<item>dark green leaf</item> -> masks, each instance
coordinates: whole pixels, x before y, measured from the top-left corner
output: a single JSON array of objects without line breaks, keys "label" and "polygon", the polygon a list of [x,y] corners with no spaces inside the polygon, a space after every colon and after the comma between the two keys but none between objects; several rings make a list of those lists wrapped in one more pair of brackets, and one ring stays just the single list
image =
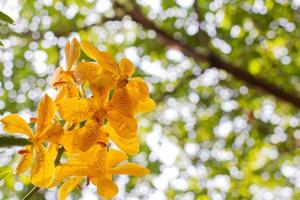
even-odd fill
[{"label": "dark green leaf", "polygon": [[13,24],[14,20],[4,13],[0,11],[0,20],[4,21],[8,23]]},{"label": "dark green leaf", "polygon": [[1,136],[0,139],[0,148],[2,147],[19,146],[23,146],[32,144],[28,139],[22,138],[17,138],[9,136]]}]

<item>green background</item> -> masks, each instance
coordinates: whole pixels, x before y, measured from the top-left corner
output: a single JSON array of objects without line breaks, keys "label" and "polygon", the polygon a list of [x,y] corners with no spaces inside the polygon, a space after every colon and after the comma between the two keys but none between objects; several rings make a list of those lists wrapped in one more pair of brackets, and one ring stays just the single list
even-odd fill
[{"label": "green background", "polygon": [[[300,158],[299,153],[300,139],[299,102],[300,80],[300,27],[300,0],[217,0],[211,1],[175,0],[141,0],[136,3],[128,0],[111,1],[81,0],[74,1],[38,0],[0,0],[0,9],[14,19],[14,25],[1,25],[0,32],[1,40],[4,46],[0,50],[0,116],[10,113],[20,113],[26,120],[35,115],[35,109],[38,101],[44,91],[55,95],[49,84],[55,68],[64,65],[64,48],[66,41],[74,37],[90,41],[102,50],[110,51],[117,60],[125,56],[129,58],[135,63],[137,70],[134,76],[142,76],[148,84],[153,98],[157,101],[157,107],[155,111],[148,114],[139,115],[141,153],[130,159],[148,167],[152,174],[142,178],[132,178],[125,176],[115,177],[120,189],[117,199],[198,199],[300,199]],[[17,177],[10,175],[0,182],[0,199],[18,199],[25,195],[30,189],[28,177],[25,175]],[[19,148],[2,149],[0,151],[0,166],[15,166],[18,156],[16,152]],[[83,187],[82,191],[75,189],[72,195],[73,199],[96,199],[94,186]],[[42,190],[32,199],[55,199],[57,187],[49,191]],[[88,59],[83,54],[80,59]]]}]

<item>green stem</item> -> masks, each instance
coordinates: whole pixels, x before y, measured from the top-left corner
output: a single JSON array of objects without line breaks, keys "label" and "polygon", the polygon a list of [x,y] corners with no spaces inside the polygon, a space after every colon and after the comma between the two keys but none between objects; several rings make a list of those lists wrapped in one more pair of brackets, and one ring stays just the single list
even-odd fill
[{"label": "green stem", "polygon": [[[60,160],[63,154],[63,152],[66,150],[62,147],[61,146],[58,150],[57,155],[54,162],[56,167],[58,165],[60,164]],[[27,200],[31,199],[32,196],[41,189],[40,187],[36,186],[34,186],[32,190],[27,194],[26,195],[22,200]]]},{"label": "green stem", "polygon": [[39,191],[40,187],[36,186],[35,185],[32,189],[22,200],[27,200],[31,199],[32,196],[38,191]]},{"label": "green stem", "polygon": [[65,150],[63,146],[59,148],[57,154],[57,155],[54,162],[55,166],[56,166],[60,164],[60,160],[64,151],[65,151]]},{"label": "green stem", "polygon": [[30,145],[33,143],[27,139],[23,138],[19,138],[10,136],[0,136],[0,148],[6,147],[17,146],[23,146]]}]

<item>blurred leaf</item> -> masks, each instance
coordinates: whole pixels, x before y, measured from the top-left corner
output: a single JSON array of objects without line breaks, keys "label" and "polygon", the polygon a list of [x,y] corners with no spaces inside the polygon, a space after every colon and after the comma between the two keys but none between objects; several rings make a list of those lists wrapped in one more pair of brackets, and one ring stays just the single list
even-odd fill
[{"label": "blurred leaf", "polygon": [[32,144],[28,139],[22,138],[17,138],[9,136],[1,136],[0,139],[0,148],[2,147],[19,146],[23,146]]},{"label": "blurred leaf", "polygon": [[249,68],[250,73],[255,74],[259,74],[259,73],[261,70],[261,63],[259,59],[254,59],[250,61]]},{"label": "blurred leaf", "polygon": [[14,20],[4,13],[0,11],[0,20],[1,20],[8,23],[13,24]]},{"label": "blurred leaf", "polygon": [[11,168],[7,167],[2,167],[4,168],[0,169],[0,180],[4,179],[6,177],[10,174],[12,173],[12,172]]}]

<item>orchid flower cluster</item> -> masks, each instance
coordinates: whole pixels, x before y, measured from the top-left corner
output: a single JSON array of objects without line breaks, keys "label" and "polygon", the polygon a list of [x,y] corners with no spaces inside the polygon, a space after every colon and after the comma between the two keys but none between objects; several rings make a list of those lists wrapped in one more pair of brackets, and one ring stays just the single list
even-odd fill
[{"label": "orchid flower cluster", "polygon": [[[10,114],[1,119],[4,131],[13,134],[17,133],[24,134],[32,144],[17,152],[21,155],[15,170],[16,176],[31,168],[30,180],[32,184],[42,188],[50,188],[61,184],[58,194],[58,199],[62,200],[66,198],[69,193],[86,179],[87,184],[92,183],[97,187],[97,193],[105,199],[113,198],[118,193],[118,188],[111,177],[115,174],[125,174],[135,176],[143,176],[149,173],[148,169],[135,163],[127,162],[128,156],[133,156],[139,152],[138,125],[135,117],[137,113],[149,112],[155,108],[155,103],[149,96],[149,89],[141,77],[131,77],[135,71],[135,67],[129,59],[122,58],[118,65],[111,54],[99,50],[86,40],[80,42],[73,38],[65,47],[65,57],[66,63],[65,67],[58,67],[53,76],[51,84],[57,91],[57,96],[53,99],[46,94],[43,95],[38,105],[36,118],[31,118],[29,122],[34,123],[35,130],[32,130],[25,120],[16,114]],[[56,164],[58,149],[65,149],[64,154],[67,162]],[[94,61],[90,62],[84,61],[78,62],[81,50]],[[110,148],[115,145],[119,148]]]}]

